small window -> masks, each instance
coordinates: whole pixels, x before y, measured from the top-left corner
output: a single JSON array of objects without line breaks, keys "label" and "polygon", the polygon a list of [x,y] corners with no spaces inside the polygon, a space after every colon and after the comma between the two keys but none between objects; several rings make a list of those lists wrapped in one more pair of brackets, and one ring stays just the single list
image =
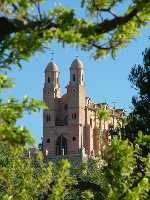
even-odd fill
[{"label": "small window", "polygon": [[50,138],[48,138],[47,141],[47,143],[50,143]]},{"label": "small window", "polygon": [[76,141],[76,137],[73,137],[72,140],[75,141]]},{"label": "small window", "polygon": [[66,112],[68,109],[68,104],[65,104],[64,109]]},{"label": "small window", "polygon": [[73,80],[75,83],[75,74],[73,74]]},{"label": "small window", "polygon": [[92,128],[92,119],[90,119],[90,125]]},{"label": "small window", "polygon": [[76,113],[72,113],[72,119],[76,119]]},{"label": "small window", "polygon": [[47,114],[46,118],[47,122],[51,121],[51,117],[50,114]]},{"label": "small window", "polygon": [[48,77],[48,83],[50,83],[50,77]]}]

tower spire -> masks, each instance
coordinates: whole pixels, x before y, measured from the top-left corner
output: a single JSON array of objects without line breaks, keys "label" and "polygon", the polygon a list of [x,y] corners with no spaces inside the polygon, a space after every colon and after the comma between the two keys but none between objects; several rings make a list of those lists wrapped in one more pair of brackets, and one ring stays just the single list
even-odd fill
[{"label": "tower spire", "polygon": [[54,58],[51,58],[51,61],[48,64],[45,70],[45,90],[47,87],[48,92],[44,94],[48,95],[46,94],[48,93],[52,95],[49,96],[53,97],[52,96],[55,98],[56,97],[60,97],[60,91],[59,76],[60,72],[59,71],[58,65],[56,65],[52,60]]},{"label": "tower spire", "polygon": [[84,68],[83,64],[77,56],[73,61],[70,67],[70,83],[73,85],[84,85]]}]

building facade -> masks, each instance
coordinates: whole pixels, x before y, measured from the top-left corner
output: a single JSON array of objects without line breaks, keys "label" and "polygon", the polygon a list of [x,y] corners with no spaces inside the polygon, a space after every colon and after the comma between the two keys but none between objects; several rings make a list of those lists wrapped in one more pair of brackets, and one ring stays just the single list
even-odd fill
[{"label": "building facade", "polygon": [[[106,103],[101,103],[97,104],[93,103],[89,97],[86,97],[85,89],[84,72],[84,67],[82,62],[77,58],[71,63],[70,69],[70,80],[66,88],[67,90],[65,95],[61,96],[59,80],[59,74],[60,74],[58,66],[55,63],[51,62],[48,64],[45,70],[45,81],[43,91],[43,100],[47,105],[49,109],[43,111],[43,150],[46,154],[49,159],[55,159],[60,157],[65,156],[71,159],[82,157],[88,158],[91,156],[95,156],[99,155],[102,150],[107,150],[107,147],[111,141],[111,138],[109,134],[109,128],[116,128],[117,122],[124,114],[123,109],[113,109],[109,107]],[[106,110],[110,113],[108,121],[98,119],[97,114],[96,115],[98,109]]]}]

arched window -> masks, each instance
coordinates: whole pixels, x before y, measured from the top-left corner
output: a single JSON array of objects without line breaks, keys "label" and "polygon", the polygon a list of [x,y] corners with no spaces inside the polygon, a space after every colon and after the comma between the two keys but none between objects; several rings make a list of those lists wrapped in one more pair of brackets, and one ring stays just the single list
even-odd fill
[{"label": "arched window", "polygon": [[90,117],[90,125],[92,128],[92,119]]},{"label": "arched window", "polygon": [[62,135],[58,137],[56,141],[56,155],[66,155],[67,153],[67,139],[63,136]]},{"label": "arched window", "polygon": [[82,75],[82,82],[83,80],[83,73]]},{"label": "arched window", "polygon": [[75,83],[75,74],[73,74],[73,80]]},{"label": "arched window", "polygon": [[48,83],[50,83],[50,77],[48,77]]}]

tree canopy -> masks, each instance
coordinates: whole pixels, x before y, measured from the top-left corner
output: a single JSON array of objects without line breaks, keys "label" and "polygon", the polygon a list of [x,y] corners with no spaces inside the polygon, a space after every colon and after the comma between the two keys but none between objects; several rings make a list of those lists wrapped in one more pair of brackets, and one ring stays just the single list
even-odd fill
[{"label": "tree canopy", "polygon": [[86,51],[90,51],[95,59],[97,59],[110,53],[111,53],[114,58],[118,49],[124,47],[134,38],[139,35],[141,27],[145,27],[150,19],[150,2],[147,0],[130,0],[128,5],[125,0],[86,0],[78,1],[84,11],[85,15],[81,17],[77,17],[77,11],[73,8],[67,8],[62,5],[54,8],[48,7],[44,11],[44,3],[47,2],[47,6],[49,1],[39,0],[2,0],[0,4],[0,9],[1,13],[0,20],[0,68],[10,68],[10,64],[17,64],[21,67],[20,60],[26,60],[37,51],[43,51],[46,46],[54,39],[63,44],[69,44],[78,47]]},{"label": "tree canopy", "polygon": [[136,126],[133,125],[133,130],[132,128],[131,132],[134,132],[134,136],[138,130],[140,130],[145,134],[149,134],[150,136],[150,48],[148,49],[146,49],[144,53],[143,51],[143,64],[141,65],[136,65],[132,68],[130,73],[129,80],[131,81],[132,85],[136,90],[137,92],[137,96],[133,97],[132,101],[133,105],[133,110],[132,114],[131,114],[134,119]]}]

